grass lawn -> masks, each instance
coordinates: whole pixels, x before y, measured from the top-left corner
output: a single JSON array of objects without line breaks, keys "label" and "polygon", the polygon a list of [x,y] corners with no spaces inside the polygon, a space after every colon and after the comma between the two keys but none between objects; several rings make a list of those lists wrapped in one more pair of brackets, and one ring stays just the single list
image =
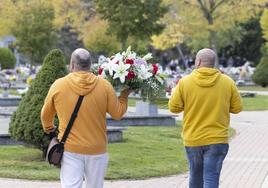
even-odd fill
[{"label": "grass lawn", "polygon": [[[164,176],[181,173],[187,171],[187,162],[185,156],[184,149],[180,135],[181,129],[179,125],[175,127],[129,127],[124,133],[125,142],[119,143],[109,144],[108,148],[109,152],[109,166],[106,179],[142,179],[157,176]],[[40,151],[36,149],[23,147],[24,146],[0,146],[0,177],[46,180],[55,180],[59,179],[59,170],[50,166],[42,160]]]},{"label": "grass lawn", "polygon": [[0,149],[0,177],[9,178],[14,178],[44,180],[54,180],[59,179],[59,170],[50,166],[45,162],[42,159],[42,154],[39,150],[31,148],[27,148],[22,146],[1,146]]},{"label": "grass lawn", "polygon": [[[244,107],[244,110],[249,111],[267,110],[268,110],[268,94],[267,96],[263,95],[257,95],[256,97],[250,98],[242,98],[243,103]],[[159,108],[164,109],[168,109],[168,99],[159,99],[157,102]],[[136,102],[136,99],[129,99],[129,106],[135,106]]]},{"label": "grass lawn", "polygon": [[257,95],[256,97],[250,98],[243,98],[243,102],[244,110],[250,111],[259,110],[268,110],[268,96],[262,95]]},{"label": "grass lawn", "polygon": [[240,90],[255,91],[268,91],[268,87],[254,86],[241,86],[237,88]]}]

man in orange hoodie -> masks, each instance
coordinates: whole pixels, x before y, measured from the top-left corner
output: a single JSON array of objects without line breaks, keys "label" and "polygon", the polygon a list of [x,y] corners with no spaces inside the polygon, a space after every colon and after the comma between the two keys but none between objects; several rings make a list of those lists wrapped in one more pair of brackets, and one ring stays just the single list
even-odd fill
[{"label": "man in orange hoodie", "polygon": [[117,120],[121,119],[127,109],[128,96],[131,90],[123,90],[118,98],[113,88],[109,82],[96,76],[92,73],[88,71],[91,65],[91,59],[90,54],[87,50],[79,48],[72,53],[70,64],[70,74],[55,81],[52,85],[48,93],[43,106],[41,114],[41,119],[44,131],[48,133],[55,129],[54,122],[54,118],[56,114],[59,120],[59,133],[58,138],[61,140],[77,101],[80,95],[84,96],[83,100],[76,119],[65,143],[60,175],[62,188],[82,188],[83,179],[85,176],[87,188],[102,188],[106,169],[108,164],[107,145],[106,122],[106,113],[108,112],[112,118]]}]

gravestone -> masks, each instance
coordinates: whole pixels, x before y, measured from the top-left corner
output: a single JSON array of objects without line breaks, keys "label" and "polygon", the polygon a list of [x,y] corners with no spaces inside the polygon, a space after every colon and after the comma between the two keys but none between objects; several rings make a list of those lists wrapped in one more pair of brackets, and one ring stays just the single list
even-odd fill
[{"label": "gravestone", "polygon": [[149,104],[151,103],[141,101],[137,101],[136,104],[136,109],[135,113],[127,113],[120,121],[116,121],[112,119],[109,117],[107,119],[107,125],[112,126],[174,126],[176,125],[175,116],[173,115],[167,115],[159,114],[158,111],[158,106],[154,104]]},{"label": "gravestone", "polygon": [[10,96],[6,96],[2,95],[4,96],[0,96],[0,107],[7,107],[14,106],[18,106],[19,102],[21,101],[21,97],[19,96],[14,96],[8,95]]},{"label": "gravestone", "polygon": [[108,138],[109,143],[118,142],[122,141],[123,139],[123,131],[127,129],[124,127],[112,127],[108,126],[107,128]]},{"label": "gravestone", "polygon": [[139,101],[137,101],[136,104],[136,115],[141,116],[157,116],[158,114],[158,106],[154,104],[150,104],[149,102]]}]

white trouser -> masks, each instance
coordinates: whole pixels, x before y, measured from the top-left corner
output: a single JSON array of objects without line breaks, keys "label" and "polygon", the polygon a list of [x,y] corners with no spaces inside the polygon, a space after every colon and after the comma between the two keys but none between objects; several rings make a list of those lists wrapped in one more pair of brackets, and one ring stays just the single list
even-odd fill
[{"label": "white trouser", "polygon": [[63,159],[62,159],[60,175],[61,183],[61,187],[64,188],[82,188],[83,180],[85,176],[86,184],[86,188],[103,188],[103,186],[104,178],[108,163],[108,155],[107,153],[98,155],[88,155],[66,152],[64,152]]}]

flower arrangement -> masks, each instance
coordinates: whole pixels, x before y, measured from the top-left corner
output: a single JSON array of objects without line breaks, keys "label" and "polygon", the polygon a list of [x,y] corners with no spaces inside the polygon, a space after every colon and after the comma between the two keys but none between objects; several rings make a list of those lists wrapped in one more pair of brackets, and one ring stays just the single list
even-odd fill
[{"label": "flower arrangement", "polygon": [[106,79],[116,88],[127,88],[135,90],[141,90],[141,94],[144,99],[150,99],[156,95],[163,89],[164,81],[160,73],[156,64],[151,64],[146,61],[152,59],[152,55],[153,54],[149,53],[142,57],[138,56],[135,52],[131,51],[131,47],[128,47],[128,49],[122,53],[118,53],[111,57],[107,58],[103,56],[99,58],[99,63],[93,66],[93,72],[98,75]]}]

